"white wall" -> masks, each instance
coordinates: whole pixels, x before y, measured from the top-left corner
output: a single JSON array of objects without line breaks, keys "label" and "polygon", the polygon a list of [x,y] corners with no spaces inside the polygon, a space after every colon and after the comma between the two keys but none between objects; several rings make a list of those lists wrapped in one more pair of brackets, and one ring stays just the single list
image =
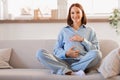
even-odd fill
[{"label": "white wall", "polygon": [[2,40],[7,39],[51,39],[49,38],[55,39],[57,37],[59,30],[63,27],[64,23],[59,23],[61,24],[57,23],[32,23],[28,24],[30,23],[26,24],[28,23],[24,24],[26,23],[21,24],[23,23],[18,24],[14,23],[16,24],[12,23],[14,24],[0,24],[0,39],[4,39]]},{"label": "white wall", "polygon": [[[6,24],[0,24],[0,40],[7,40],[22,39],[56,39],[59,32],[66,24],[67,23],[8,23]],[[106,23],[100,22],[101,23],[94,22],[96,23],[88,23],[87,26],[93,27],[95,29],[99,39],[112,39],[119,42],[120,44],[120,34],[118,37],[116,34],[113,28],[111,27],[110,27],[109,23],[105,22]]]}]

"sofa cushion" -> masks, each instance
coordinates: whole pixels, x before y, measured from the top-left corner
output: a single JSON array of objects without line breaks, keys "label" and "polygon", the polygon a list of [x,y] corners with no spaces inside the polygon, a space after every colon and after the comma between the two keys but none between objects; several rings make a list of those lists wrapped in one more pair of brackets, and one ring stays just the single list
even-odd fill
[{"label": "sofa cushion", "polygon": [[107,39],[109,40],[105,39],[106,40],[102,39],[100,41],[100,50],[102,53],[102,58],[103,58],[114,49],[118,47],[119,47],[119,45],[116,41],[112,40]]},{"label": "sofa cushion", "polygon": [[7,68],[12,68],[9,64],[10,57],[11,55],[11,50],[13,49],[9,48],[3,48],[5,49],[0,49],[0,69]]},{"label": "sofa cushion", "polygon": [[[42,77],[47,77],[45,76],[49,74],[46,74],[50,72],[46,69],[3,69],[1,70],[0,71],[0,80],[45,80],[40,78]],[[37,78],[39,79],[36,79]]]},{"label": "sofa cushion", "polygon": [[119,53],[120,48],[118,48],[113,50],[103,59],[102,63],[99,68],[98,71],[106,78],[112,77],[119,74],[120,72],[120,51]]},{"label": "sofa cushion", "polygon": [[82,77],[75,75],[62,75],[50,74],[50,70],[46,69],[4,69],[0,70],[0,80],[104,80],[103,76],[101,74],[97,73],[93,74],[89,74],[86,76]]}]

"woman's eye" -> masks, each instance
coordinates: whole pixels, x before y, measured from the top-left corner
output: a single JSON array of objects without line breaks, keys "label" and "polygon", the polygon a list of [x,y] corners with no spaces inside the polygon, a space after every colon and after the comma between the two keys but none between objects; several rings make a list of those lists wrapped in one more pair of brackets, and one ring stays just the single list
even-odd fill
[{"label": "woman's eye", "polygon": [[74,13],[79,14],[80,14],[79,10],[78,12],[71,12],[71,14],[76,14]]},{"label": "woman's eye", "polygon": [[80,12],[77,12],[78,15]]},{"label": "woman's eye", "polygon": [[74,12],[71,12],[71,14],[74,14]]}]

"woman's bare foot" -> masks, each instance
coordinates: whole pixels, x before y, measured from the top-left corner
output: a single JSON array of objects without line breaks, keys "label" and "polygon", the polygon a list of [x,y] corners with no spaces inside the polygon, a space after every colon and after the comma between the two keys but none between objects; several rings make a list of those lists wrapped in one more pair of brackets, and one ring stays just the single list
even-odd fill
[{"label": "woman's bare foot", "polygon": [[81,76],[81,77],[86,75],[84,71],[82,70],[78,70],[80,71],[74,72],[71,74],[76,75]]}]

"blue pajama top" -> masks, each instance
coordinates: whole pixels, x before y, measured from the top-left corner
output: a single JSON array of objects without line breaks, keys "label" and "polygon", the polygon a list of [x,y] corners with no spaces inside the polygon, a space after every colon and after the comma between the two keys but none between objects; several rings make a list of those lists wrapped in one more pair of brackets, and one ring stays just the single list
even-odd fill
[{"label": "blue pajama top", "polygon": [[[71,26],[67,26],[63,28],[60,32],[58,36],[58,38],[55,45],[54,50],[54,55],[57,57],[61,59],[66,59],[67,57],[65,55],[68,50],[72,47],[76,47],[73,49],[79,50],[80,52],[80,54],[78,58],[77,56],[78,60],[80,57],[85,55],[88,51],[92,50],[99,49],[99,42],[98,42],[96,34],[93,28],[89,27],[86,27],[85,25],[81,25],[83,26],[80,26],[78,30],[74,30]],[[75,41],[70,41],[70,38],[75,35],[76,35],[76,34],[83,37],[84,39],[85,40],[81,42]]]}]

